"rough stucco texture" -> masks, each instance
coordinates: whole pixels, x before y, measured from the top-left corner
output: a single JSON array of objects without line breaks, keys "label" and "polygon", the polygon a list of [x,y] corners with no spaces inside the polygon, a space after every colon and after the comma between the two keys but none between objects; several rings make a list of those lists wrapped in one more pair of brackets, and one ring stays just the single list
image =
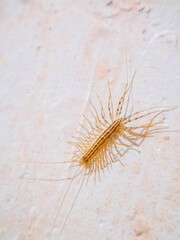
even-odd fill
[{"label": "rough stucco texture", "polygon": [[[131,0],[125,1],[119,0],[91,0],[0,0],[0,7],[0,240],[49,240],[54,218],[60,203],[68,186],[68,181],[53,182],[49,181],[29,180],[25,178],[62,178],[68,176],[70,172],[65,164],[24,164],[23,161],[40,162],[59,162],[71,160],[71,156],[65,153],[74,149],[67,142],[79,127],[77,121],[82,122],[82,113],[88,113],[90,99],[96,104],[96,93],[100,95],[103,102],[107,101],[107,79],[111,85],[114,102],[118,100],[126,82],[126,68],[131,75],[136,68],[137,72],[133,87],[133,101],[134,111],[153,106],[177,106],[180,102],[180,0]],[[76,202],[60,237],[57,237],[78,189],[78,183],[74,182],[64,203],[52,231],[51,240],[70,240],[74,239],[85,240],[101,239],[108,240],[180,240],[180,170],[179,166],[180,154],[180,133],[171,131],[146,140],[139,149],[140,153],[130,152],[123,157],[124,168],[119,164],[114,164],[109,173],[107,172],[96,185],[90,180],[87,187],[83,186]],[[180,110],[173,111],[163,114],[162,118],[170,130],[178,130],[180,122]]]}]

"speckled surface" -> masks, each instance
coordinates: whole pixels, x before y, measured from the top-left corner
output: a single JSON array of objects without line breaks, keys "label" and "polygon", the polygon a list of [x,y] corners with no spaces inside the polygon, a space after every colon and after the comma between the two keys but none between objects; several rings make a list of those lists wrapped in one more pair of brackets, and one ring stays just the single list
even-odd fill
[{"label": "speckled surface", "polygon": [[[66,143],[78,128],[77,122],[82,120],[82,113],[88,113],[90,99],[96,103],[96,96],[98,92],[104,103],[107,99],[107,80],[110,81],[114,102],[118,100],[126,81],[126,67],[131,74],[137,68],[137,74],[133,88],[133,105],[137,110],[152,106],[179,105],[180,101],[180,4],[179,0],[152,0],[107,1],[31,0],[0,0],[0,7],[0,166],[0,240],[49,240],[54,217],[57,212],[58,206],[68,186],[68,181],[56,182],[31,181],[23,178],[31,177],[62,178],[68,175],[65,164],[44,165],[40,164],[25,164],[21,161],[30,161],[34,162],[45,161],[60,162],[70,160],[70,156],[64,152],[74,149]],[[110,173],[106,173],[102,180],[95,185],[93,181],[89,181],[88,186],[83,187],[61,235],[61,240],[92,240],[96,239],[109,240],[180,240],[180,232],[178,227],[180,220],[180,133],[176,132],[162,133],[154,138],[146,140],[140,148],[141,153],[131,152],[125,155],[123,159],[125,168],[115,163]],[[51,239],[59,240],[59,232],[77,191],[79,185],[74,183],[63,206],[53,229]],[[170,130],[180,129],[180,109],[162,115]],[[128,48],[128,67],[126,63],[126,52]]]}]

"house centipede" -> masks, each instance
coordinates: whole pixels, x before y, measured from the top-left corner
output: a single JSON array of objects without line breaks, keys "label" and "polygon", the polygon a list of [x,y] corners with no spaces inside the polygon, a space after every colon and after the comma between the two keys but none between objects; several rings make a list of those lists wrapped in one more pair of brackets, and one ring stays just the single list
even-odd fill
[{"label": "house centipede", "polygon": [[[163,121],[155,121],[156,118],[163,113],[174,109],[176,107],[152,107],[133,113],[132,108],[130,114],[128,114],[129,100],[133,82],[136,74],[136,70],[130,82],[126,84],[124,91],[118,102],[116,110],[114,115],[113,103],[109,83],[108,84],[109,95],[108,102],[108,116],[106,116],[102,102],[99,96],[97,94],[97,98],[99,102],[100,110],[100,115],[92,102],[90,101],[91,108],[90,112],[94,122],[94,124],[89,120],[87,116],[83,115],[83,117],[86,122],[87,126],[80,123],[81,130],[78,134],[78,136],[73,136],[74,141],[68,142],[76,148],[73,152],[71,161],[61,162],[62,163],[70,163],[70,167],[77,168],[73,176],[63,179],[51,179],[50,181],[56,181],[71,180],[58,208],[58,210],[54,218],[50,234],[50,239],[52,239],[52,235],[55,224],[60,212],[60,210],[65,200],[72,183],[75,178],[81,177],[81,182],[77,193],[65,220],[61,228],[58,238],[59,239],[71,212],[72,209],[83,185],[86,177],[86,186],[91,175],[94,175],[94,180],[96,183],[97,175],[100,181],[101,173],[107,168],[109,171],[109,166],[116,162],[120,162],[120,164],[124,166],[122,158],[129,150],[133,150],[139,152],[138,148],[147,137],[153,137],[155,134],[160,133],[167,127],[162,126]],[[147,123],[135,126],[129,126],[129,124],[138,120],[146,118],[147,116],[151,116]],[[39,180],[48,181],[50,179],[38,178]],[[127,100],[126,106],[125,104],[125,100]],[[46,164],[48,162],[42,162]],[[31,178],[33,180],[37,179]]]}]

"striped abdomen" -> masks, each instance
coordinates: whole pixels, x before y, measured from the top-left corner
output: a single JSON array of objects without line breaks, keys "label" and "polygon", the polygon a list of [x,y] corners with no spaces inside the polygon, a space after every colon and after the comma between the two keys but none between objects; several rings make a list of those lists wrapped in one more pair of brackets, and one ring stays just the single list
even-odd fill
[{"label": "striped abdomen", "polygon": [[83,164],[92,165],[90,164],[94,163],[94,158],[95,156],[108,141],[110,141],[111,137],[118,131],[119,133],[119,128],[123,129],[124,124],[122,124],[122,119],[117,119],[119,120],[116,120],[102,133],[92,145],[84,156],[82,157],[81,162]]}]

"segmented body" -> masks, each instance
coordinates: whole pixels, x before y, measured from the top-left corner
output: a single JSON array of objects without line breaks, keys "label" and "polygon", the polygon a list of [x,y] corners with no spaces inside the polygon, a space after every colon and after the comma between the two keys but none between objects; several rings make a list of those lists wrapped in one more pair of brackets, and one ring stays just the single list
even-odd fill
[{"label": "segmented body", "polygon": [[92,158],[96,155],[99,150],[105,146],[108,141],[110,137],[111,139],[116,132],[117,134],[117,131],[120,131],[120,127],[122,120],[120,119],[118,120],[116,120],[105,130],[104,131],[97,139],[93,145],[89,148],[87,152],[82,158],[82,164],[86,164],[87,163],[92,162]]}]

